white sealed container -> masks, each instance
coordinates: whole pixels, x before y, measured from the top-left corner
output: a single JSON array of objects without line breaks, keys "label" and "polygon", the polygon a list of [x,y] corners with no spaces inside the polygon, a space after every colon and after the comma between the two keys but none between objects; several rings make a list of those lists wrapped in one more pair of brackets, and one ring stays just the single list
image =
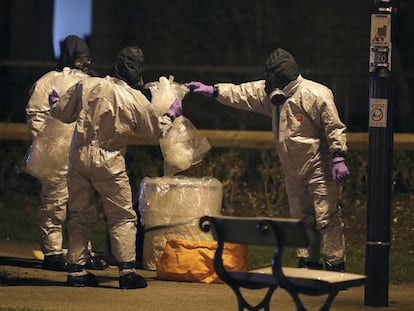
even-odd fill
[{"label": "white sealed container", "polygon": [[209,241],[213,240],[211,234],[201,231],[198,226],[198,221],[201,216],[208,215],[221,215],[222,201],[223,191],[221,182],[213,177],[206,177],[200,178],[181,176],[176,176],[172,177],[157,177],[153,178],[145,177],[141,183],[139,199],[139,211],[141,215],[141,222],[145,229],[143,252],[143,269],[155,270],[157,261],[162,254],[167,240],[171,238],[176,238],[191,241]]}]

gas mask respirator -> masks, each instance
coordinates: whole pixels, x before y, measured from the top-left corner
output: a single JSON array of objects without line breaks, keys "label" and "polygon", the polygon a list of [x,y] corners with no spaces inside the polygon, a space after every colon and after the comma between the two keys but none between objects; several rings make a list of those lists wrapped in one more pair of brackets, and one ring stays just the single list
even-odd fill
[{"label": "gas mask respirator", "polygon": [[285,94],[283,91],[279,89],[275,89],[274,91],[269,94],[270,100],[271,98],[271,103],[276,106],[278,106],[284,104],[286,100],[287,99]]},{"label": "gas mask respirator", "polygon": [[271,100],[271,104],[278,106],[284,104],[285,100],[287,99],[285,94],[281,88],[281,82],[279,81],[278,80],[276,75],[272,73],[268,73],[266,72],[265,74],[266,78],[265,87],[265,91],[268,95]]}]

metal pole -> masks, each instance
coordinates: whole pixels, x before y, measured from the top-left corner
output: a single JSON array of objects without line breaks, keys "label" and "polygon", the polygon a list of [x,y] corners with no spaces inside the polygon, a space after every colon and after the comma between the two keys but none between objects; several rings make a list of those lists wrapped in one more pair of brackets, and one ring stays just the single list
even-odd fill
[{"label": "metal pole", "polygon": [[392,173],[393,153],[393,111],[391,65],[391,22],[392,0],[375,0],[375,13],[371,15],[370,75],[369,96],[369,131],[367,213],[366,260],[365,267],[368,283],[365,288],[365,306],[388,306],[389,266],[390,240],[391,214]]}]

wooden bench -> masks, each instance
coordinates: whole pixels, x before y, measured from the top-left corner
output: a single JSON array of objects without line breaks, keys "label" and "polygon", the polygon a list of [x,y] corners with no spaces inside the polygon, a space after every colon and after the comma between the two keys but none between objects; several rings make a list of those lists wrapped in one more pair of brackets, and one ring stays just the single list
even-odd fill
[{"label": "wooden bench", "polygon": [[[297,310],[306,310],[298,294],[317,296],[328,295],[320,310],[329,310],[332,303],[339,291],[352,287],[366,284],[366,276],[356,274],[286,267],[282,267],[282,258],[284,247],[290,247],[295,248],[308,246],[308,239],[303,222],[297,219],[269,218],[232,217],[221,216],[217,217],[203,216],[199,222],[200,229],[206,232],[211,231],[217,243],[214,259],[214,267],[217,274],[235,292],[238,303],[238,310],[270,310],[270,300],[275,290],[279,287],[285,289],[293,299]],[[269,270],[243,271],[228,271],[223,264],[223,248],[225,242],[250,245],[274,246],[275,249]],[[267,289],[266,293],[261,301],[253,306],[247,302],[241,291],[243,289]]]}]

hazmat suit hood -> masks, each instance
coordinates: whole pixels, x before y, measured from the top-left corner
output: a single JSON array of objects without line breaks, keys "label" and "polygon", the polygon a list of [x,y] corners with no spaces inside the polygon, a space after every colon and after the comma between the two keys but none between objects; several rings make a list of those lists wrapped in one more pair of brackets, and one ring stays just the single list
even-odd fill
[{"label": "hazmat suit hood", "polygon": [[143,80],[142,76],[144,69],[144,53],[140,48],[136,47],[127,47],[122,49],[117,56],[113,69],[113,76],[124,81],[133,88],[137,89],[143,85]]},{"label": "hazmat suit hood", "polygon": [[277,89],[281,90],[292,81],[298,78],[299,74],[299,69],[294,57],[290,53],[283,49],[279,48],[270,53],[268,57],[265,64],[265,70],[266,80],[265,91],[269,96]]},{"label": "hazmat suit hood", "polygon": [[[86,69],[90,63],[90,50],[86,42],[81,39],[75,35],[68,35],[64,40],[61,46],[61,55],[59,60],[58,69],[60,72],[64,67],[68,67],[74,69],[79,69],[86,72]],[[79,60],[83,60],[80,63]]]}]

